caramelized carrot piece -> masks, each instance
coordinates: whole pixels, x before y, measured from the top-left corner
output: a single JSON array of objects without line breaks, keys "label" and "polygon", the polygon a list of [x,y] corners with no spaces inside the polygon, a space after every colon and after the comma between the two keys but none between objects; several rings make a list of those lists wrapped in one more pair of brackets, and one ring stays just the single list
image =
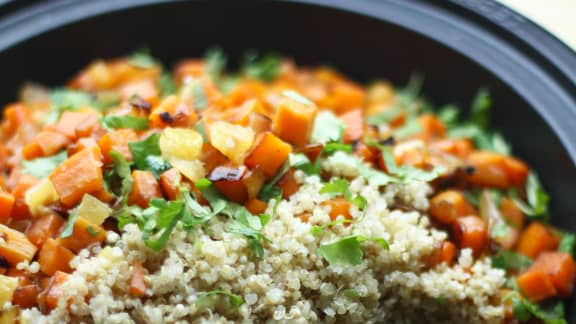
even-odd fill
[{"label": "caramelized carrot piece", "polygon": [[171,168],[160,175],[159,179],[159,183],[163,193],[166,198],[170,200],[176,200],[179,194],[177,185],[179,184],[180,180],[180,175],[177,169]]},{"label": "caramelized carrot piece", "polygon": [[39,247],[49,238],[53,238],[59,233],[60,229],[64,224],[64,219],[56,213],[48,213],[33,220],[32,224],[27,233],[28,239],[35,245]]},{"label": "caramelized carrot piece", "polygon": [[138,137],[134,130],[130,129],[121,129],[111,132],[107,133],[99,139],[98,144],[102,152],[104,159],[104,163],[108,163],[112,160],[109,156],[109,152],[113,150],[118,152],[124,156],[127,161],[132,161],[132,155],[128,143],[138,141]]},{"label": "caramelized carrot piece", "polygon": [[267,178],[268,179],[272,178],[286,161],[292,150],[291,146],[280,139],[270,132],[268,132],[259,136],[255,142],[256,143],[249,154],[245,159],[245,165],[251,168],[259,167]]},{"label": "caramelized carrot piece", "polygon": [[253,129],[256,134],[267,132],[272,130],[272,120],[266,115],[262,113],[258,113],[254,112],[249,117],[248,126]]},{"label": "caramelized carrot piece", "polygon": [[466,248],[471,248],[475,256],[478,256],[485,248],[488,242],[488,230],[486,222],[477,216],[465,216],[457,218],[456,219],[453,224],[453,234],[461,249]]},{"label": "caramelized carrot piece", "polygon": [[172,95],[163,99],[157,107],[153,109],[149,116],[150,127],[166,127],[170,126],[175,127],[189,127],[195,124],[198,120],[198,116],[192,107],[190,107],[185,103],[180,100],[177,96]]},{"label": "caramelized carrot piece", "polygon": [[445,136],[446,130],[444,124],[438,118],[431,114],[423,114],[417,119],[422,129],[421,135],[423,140],[429,140],[437,138],[441,138]]},{"label": "caramelized carrot piece", "polygon": [[69,158],[61,164],[50,174],[49,178],[60,198],[61,203],[68,207],[72,207],[78,203],[83,198],[84,194],[97,192],[103,190],[103,184],[102,163],[96,157],[95,150],[90,149],[86,149]]},{"label": "caramelized carrot piece", "polygon": [[242,204],[249,199],[256,197],[265,181],[264,175],[259,169],[247,170],[245,166],[236,167],[226,166],[221,166],[214,169],[210,175],[209,178],[220,192],[227,198],[238,203]]},{"label": "caramelized carrot piece", "polygon": [[363,116],[362,109],[353,109],[338,117],[344,122],[345,127],[344,132],[343,139],[345,143],[348,143],[362,139],[364,131],[364,121]]},{"label": "caramelized carrot piece", "polygon": [[208,142],[203,144],[200,158],[204,165],[205,170],[209,173],[213,171],[217,166],[224,165],[228,163],[229,159],[223,154]]},{"label": "caramelized carrot piece", "polygon": [[276,113],[274,116],[272,127],[274,133],[283,140],[288,142],[296,146],[303,146],[308,143],[310,136],[312,132],[317,111],[316,105],[306,105],[291,99],[285,98],[279,102]]},{"label": "caramelized carrot piece", "polygon": [[71,236],[64,238],[59,238],[58,240],[61,245],[66,248],[76,253],[85,248],[91,245],[95,244],[99,244],[103,242],[106,238],[106,233],[105,229],[98,225],[92,223],[81,217],[79,217],[76,221],[73,228],[73,232]]},{"label": "caramelized carrot piece", "polygon": [[76,131],[79,126],[89,121],[98,121],[98,117],[97,113],[93,111],[88,110],[86,111],[65,111],[58,122],[55,127],[56,131],[64,135],[70,139],[73,140],[77,139]]},{"label": "caramelized carrot piece", "polygon": [[442,152],[454,155],[464,159],[468,157],[474,150],[474,145],[471,140],[467,139],[451,139],[447,138],[433,141],[429,144],[432,150],[438,150]]},{"label": "caramelized carrot piece", "polygon": [[523,162],[513,157],[508,156],[504,160],[504,168],[507,174],[509,183],[514,186],[522,187],[524,184],[529,173],[529,169],[527,165]]},{"label": "caramelized carrot piece", "polygon": [[40,271],[49,276],[50,276],[59,271],[70,273],[72,270],[70,266],[70,261],[73,259],[74,255],[71,251],[66,248],[62,246],[60,242],[49,237],[42,246],[39,253],[38,261],[40,265]]},{"label": "caramelized carrot piece", "polygon": [[35,284],[30,284],[28,285],[20,286],[15,289],[13,296],[12,303],[18,306],[23,309],[28,308],[35,307],[37,304],[37,298],[38,292],[37,288]]},{"label": "caramelized carrot piece", "polygon": [[447,265],[451,265],[453,262],[456,252],[456,247],[453,242],[448,241],[444,241],[442,244],[440,256],[439,261],[441,263],[443,262],[447,264]]},{"label": "caramelized carrot piece", "polygon": [[468,174],[467,179],[472,185],[484,187],[507,188],[510,184],[504,165],[505,161],[505,156],[496,153],[480,151],[471,153],[468,157],[467,162],[474,170],[472,174]]},{"label": "caramelized carrot piece", "polygon": [[162,193],[160,187],[153,174],[148,171],[134,170],[132,173],[132,177],[133,181],[132,190],[128,197],[128,204],[133,205],[138,205],[143,208],[148,208],[150,201],[154,198],[162,198]]},{"label": "caramelized carrot piece", "polygon": [[281,189],[282,191],[282,196],[284,199],[288,199],[288,198],[299,190],[300,185],[298,184],[294,175],[295,172],[294,169],[289,169],[288,172],[281,177],[277,184]]},{"label": "caramelized carrot piece", "polygon": [[0,192],[0,224],[6,224],[10,218],[11,216],[12,210],[15,200],[14,196],[11,194],[7,192]]},{"label": "caramelized carrot piece", "polygon": [[135,297],[141,297],[145,295],[146,289],[146,285],[144,275],[144,269],[140,261],[136,260],[133,265],[133,270],[130,282],[130,287],[129,287],[131,295]]},{"label": "caramelized carrot piece", "polygon": [[268,206],[269,205],[265,202],[256,198],[252,198],[246,202],[244,206],[253,214],[257,215],[261,214],[265,212]]},{"label": "caramelized carrot piece", "polygon": [[37,249],[35,245],[30,242],[24,234],[16,230],[10,228],[4,225],[0,224],[0,237],[4,242],[0,246],[0,255],[13,266],[23,261],[31,261],[36,253]]},{"label": "caramelized carrot piece", "polygon": [[557,295],[557,292],[549,276],[543,272],[538,270],[528,270],[519,276],[517,280],[517,284],[523,296],[533,302],[539,302],[549,298]]},{"label": "caramelized carrot piece", "polygon": [[335,198],[324,202],[323,204],[330,206],[330,211],[329,213],[331,220],[335,220],[338,216],[342,215],[346,219],[352,219],[352,215],[350,213],[350,209],[351,205],[350,202],[343,198]]},{"label": "caramelized carrot piece", "polygon": [[429,213],[432,218],[437,221],[444,224],[451,224],[459,217],[471,215],[477,215],[477,212],[471,204],[469,203],[461,192],[453,190],[446,190],[433,197],[430,201]]},{"label": "caramelized carrot piece", "polygon": [[553,233],[547,226],[539,222],[532,222],[522,233],[518,242],[517,249],[518,252],[533,259],[537,257],[542,252],[556,250],[560,240],[558,236]]},{"label": "caramelized carrot piece", "polygon": [[537,270],[542,272],[548,275],[559,295],[566,297],[570,296],[572,294],[574,286],[574,281],[576,277],[576,266],[573,257],[567,253],[559,252],[553,251],[555,252],[543,252],[538,256],[533,264],[528,271]]}]

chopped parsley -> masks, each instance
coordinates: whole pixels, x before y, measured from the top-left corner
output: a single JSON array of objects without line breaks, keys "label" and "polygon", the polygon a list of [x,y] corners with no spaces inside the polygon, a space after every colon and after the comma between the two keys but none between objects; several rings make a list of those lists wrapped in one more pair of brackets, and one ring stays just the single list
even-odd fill
[{"label": "chopped parsley", "polygon": [[204,56],[204,60],[206,63],[206,71],[213,80],[218,80],[223,72],[226,66],[227,60],[226,56],[221,48],[215,47],[207,50]]},{"label": "chopped parsley", "polygon": [[548,215],[548,208],[549,196],[544,190],[536,174],[532,172],[527,176],[525,191],[526,191],[527,203],[517,197],[513,197],[513,200],[518,207],[528,216],[534,218],[541,218],[546,219]]},{"label": "chopped parsley", "polygon": [[313,130],[311,137],[311,142],[316,143],[320,143],[324,144],[330,142],[337,142],[341,141],[345,128],[343,121],[338,118],[335,114],[329,111],[323,111],[318,114],[315,120]]},{"label": "chopped parsley", "polygon": [[[112,170],[107,174],[107,178],[112,182],[112,179],[120,181],[120,190],[115,193],[122,198],[125,205],[127,198],[132,189],[133,180],[131,174],[131,169],[130,164],[126,160],[122,154],[114,150],[109,152],[109,155],[112,161]],[[116,186],[108,186],[112,188]]]},{"label": "chopped parsley", "polygon": [[393,176],[397,178],[400,182],[417,181],[428,182],[434,180],[444,172],[444,168],[440,167],[436,167],[430,171],[428,171],[410,166],[407,165],[397,166],[392,153],[392,148],[385,146],[380,146],[382,154],[388,173]]},{"label": "chopped parsley", "polygon": [[366,199],[360,195],[353,195],[349,188],[349,182],[343,179],[335,178],[328,183],[323,186],[320,191],[321,194],[326,193],[332,197],[340,195],[342,196],[353,205],[362,210],[366,207],[367,203]]},{"label": "chopped parsley", "polygon": [[51,92],[51,105],[50,112],[45,121],[46,124],[51,124],[57,122],[61,115],[65,111],[70,111],[75,110],[84,106],[89,106],[93,105],[93,98],[89,93],[77,90],[72,90],[64,88],[57,88]]},{"label": "chopped parsley", "polygon": [[172,232],[184,214],[184,204],[182,200],[170,201],[155,198],[150,201],[150,206],[146,211],[147,218],[142,229],[142,238],[145,244],[153,250],[158,251],[164,248]]},{"label": "chopped parsley", "polygon": [[506,250],[500,249],[497,254],[491,257],[492,265],[493,267],[505,270],[510,270],[521,271],[528,268],[532,265],[532,260],[529,258],[523,255],[513,251]]},{"label": "chopped parsley", "polygon": [[40,158],[38,158],[31,160],[21,160],[22,168],[21,173],[25,174],[29,174],[35,177],[40,179],[48,177],[53,170],[59,165],[67,159],[67,151],[62,151],[52,156]]},{"label": "chopped parsley", "polygon": [[214,290],[207,292],[203,292],[199,294],[198,299],[199,301],[207,297],[212,296],[221,295],[227,297],[230,304],[235,307],[239,307],[244,304],[244,302],[243,298],[239,295],[234,294],[228,291],[220,290]]},{"label": "chopped parsley", "polygon": [[561,233],[561,240],[558,247],[558,251],[570,254],[570,255],[574,255],[574,249],[576,241],[576,235],[571,233]]},{"label": "chopped parsley", "polygon": [[137,169],[142,170],[149,170],[158,178],[162,173],[170,168],[170,164],[161,157],[161,151],[159,145],[159,141],[160,135],[156,133],[141,141],[135,142],[129,142],[128,145],[132,154],[134,164]]},{"label": "chopped parsley", "polygon": [[361,242],[368,240],[372,241],[380,245],[383,249],[388,250],[389,248],[387,241],[382,238],[368,238],[357,235],[343,238],[332,243],[322,245],[317,249],[317,253],[321,256],[331,265],[350,265],[352,266],[361,264],[364,254],[361,248]]},{"label": "chopped parsley", "polygon": [[148,69],[154,67],[157,63],[155,59],[150,55],[149,50],[145,49],[144,49],[137,51],[132,54],[129,59],[129,63],[134,66],[140,68],[144,69]]},{"label": "chopped parsley", "polygon": [[74,226],[79,216],[77,210],[75,210],[71,212],[70,211],[68,219],[61,232],[59,236],[61,238],[65,238],[69,237],[73,234]]},{"label": "chopped parsley", "polygon": [[352,223],[353,221],[354,220],[346,219],[340,219],[332,221],[321,225],[316,225],[312,226],[311,231],[312,235],[320,235],[325,229],[339,224],[343,224]]},{"label": "chopped parsley", "polygon": [[255,51],[252,50],[245,53],[242,66],[242,70],[245,75],[251,78],[258,79],[267,82],[273,81],[277,77],[280,72],[281,59],[278,55],[272,54],[261,56]]},{"label": "chopped parsley", "polygon": [[511,300],[513,305],[513,313],[516,319],[520,321],[528,321],[533,318],[540,319],[545,324],[565,324],[567,323],[564,317],[565,313],[564,304],[560,301],[553,303],[549,303],[546,305],[541,305],[532,303],[526,299],[521,297],[518,292],[514,291],[504,297],[504,302]]},{"label": "chopped parsley", "polygon": [[158,85],[160,89],[162,96],[167,96],[176,93],[177,89],[177,87],[169,73],[163,73],[158,80]]},{"label": "chopped parsley", "polygon": [[127,116],[121,116],[107,115],[101,119],[103,126],[109,129],[115,129],[128,128],[136,130],[144,130],[148,129],[148,119],[143,117]]}]

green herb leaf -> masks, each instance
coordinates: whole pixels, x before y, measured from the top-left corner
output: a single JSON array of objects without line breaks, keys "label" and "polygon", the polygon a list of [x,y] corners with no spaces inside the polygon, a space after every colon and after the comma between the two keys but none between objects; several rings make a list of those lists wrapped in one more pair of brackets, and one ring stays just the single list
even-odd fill
[{"label": "green herb leaf", "polygon": [[99,231],[95,230],[92,226],[88,226],[86,229],[87,233],[93,237],[98,237],[99,233]]},{"label": "green herb leaf", "polygon": [[61,151],[55,155],[47,157],[30,160],[21,160],[22,168],[21,173],[28,174],[40,179],[48,177],[53,170],[59,165],[67,159],[67,151]]},{"label": "green herb leaf", "polygon": [[204,119],[200,119],[194,126],[194,128],[202,137],[204,142],[208,142],[208,139],[206,129],[206,125]]},{"label": "green herb leaf", "polygon": [[286,90],[282,92],[283,95],[291,99],[304,105],[313,105],[314,103],[299,93],[295,91],[291,90]]},{"label": "green herb leaf", "polygon": [[208,101],[204,86],[204,84],[200,82],[195,82],[193,87],[192,90],[194,104],[194,108],[198,110],[202,110],[208,107]]},{"label": "green herb leaf", "polygon": [[403,126],[393,131],[395,138],[400,139],[406,138],[419,133],[423,130],[417,118],[410,118],[405,122]]},{"label": "green herb leaf", "polygon": [[268,201],[275,197],[281,196],[282,192],[280,188],[277,185],[278,181],[289,171],[290,167],[290,162],[284,164],[272,179],[267,183],[263,186],[259,194],[259,198],[264,201]]},{"label": "green herb leaf", "polygon": [[512,270],[521,271],[530,267],[532,263],[531,259],[521,254],[517,253],[513,251],[503,250],[499,250],[497,254],[492,257],[492,265],[493,267],[505,270]]},{"label": "green herb leaf", "polygon": [[576,235],[571,233],[562,233],[562,237],[558,247],[558,251],[570,254],[570,255],[574,255],[574,249],[576,241]]},{"label": "green herb leaf", "polygon": [[[262,258],[264,254],[263,242],[267,240],[261,232],[264,225],[262,218],[253,215],[240,205],[235,213],[235,221],[228,227],[228,232],[243,235],[245,236],[254,256],[258,258]],[[265,217],[266,223],[269,219],[269,217]]]},{"label": "green herb leaf", "polygon": [[260,57],[257,52],[253,51],[249,51],[245,53],[243,63],[242,70],[245,75],[249,77],[261,80],[267,82],[273,81],[279,75],[280,69],[281,58],[276,55],[270,54]]},{"label": "green herb leaf", "polygon": [[221,48],[215,47],[207,50],[204,56],[204,61],[206,64],[207,69],[206,70],[209,76],[211,76],[213,80],[218,80],[221,76],[226,66],[227,60],[226,56]]},{"label": "green herb leaf", "polygon": [[356,298],[361,297],[361,293],[354,289],[344,289],[346,290],[342,290],[342,294],[346,297],[351,298]]},{"label": "green herb leaf", "polygon": [[479,89],[472,102],[469,121],[482,128],[488,127],[489,121],[489,116],[490,110],[492,103],[489,92],[485,89]]},{"label": "green herb leaf", "polygon": [[450,126],[456,124],[458,121],[459,115],[460,113],[458,107],[457,107],[453,105],[446,105],[437,112],[437,116],[445,125]]},{"label": "green herb leaf", "polygon": [[56,122],[60,117],[62,113],[67,110],[75,110],[82,107],[87,106],[91,106],[93,103],[93,99],[91,95],[85,92],[76,90],[72,90],[64,88],[59,88],[52,91],[51,96],[51,105],[50,112],[45,121],[46,124],[51,124]]},{"label": "green herb leaf", "polygon": [[140,170],[149,170],[158,178],[162,173],[170,168],[170,164],[161,157],[161,151],[159,145],[159,141],[160,135],[156,133],[149,136],[144,140],[136,142],[129,142],[128,145],[131,151],[135,167]]},{"label": "green herb leaf", "polygon": [[503,300],[507,301],[511,300],[513,305],[513,311],[515,318],[522,322],[527,321],[534,317],[541,320],[545,324],[565,324],[568,322],[564,319],[565,313],[563,301],[559,301],[554,303],[548,303],[545,305],[541,305],[532,303],[525,298],[521,298],[518,292],[514,291],[506,295]]},{"label": "green herb leaf", "polygon": [[317,253],[327,261],[331,265],[357,265],[361,264],[364,255],[359,242],[358,236],[350,236],[331,243],[322,245],[317,249]]},{"label": "green herb leaf", "polygon": [[389,123],[399,115],[402,111],[403,110],[398,107],[394,107],[383,111],[384,112],[378,113],[378,114],[366,117],[365,122],[371,125],[380,125]]},{"label": "green herb leaf", "polygon": [[108,115],[102,118],[102,122],[105,127],[109,129],[129,128],[136,130],[144,130],[148,129],[148,119],[143,117],[127,116],[118,116]]},{"label": "green herb leaf", "polygon": [[145,225],[142,231],[142,237],[145,244],[150,248],[156,251],[161,250],[166,244],[170,236],[176,225],[183,215],[184,205],[183,201],[166,201],[162,199],[153,199],[150,203],[149,211],[150,209],[153,215]]},{"label": "green herb leaf", "polygon": [[333,142],[331,143],[326,143],[323,148],[322,153],[326,154],[327,155],[331,155],[336,152],[339,151],[349,153],[353,151],[353,148],[351,144],[348,144]]},{"label": "green herb leaf", "polygon": [[413,181],[417,181],[428,182],[434,180],[444,172],[444,169],[440,167],[435,167],[432,171],[427,171],[417,168],[410,166],[397,166],[392,153],[392,148],[385,146],[380,146],[380,147],[385,164],[388,171],[391,175],[396,177],[403,182]]},{"label": "green herb leaf", "polygon": [[158,84],[162,96],[167,96],[173,94],[177,92],[177,87],[173,80],[171,75],[168,73],[162,73],[162,74],[158,80]]},{"label": "green herb leaf", "polygon": [[535,218],[541,218],[547,221],[548,212],[548,208],[549,196],[544,190],[536,174],[532,172],[528,175],[526,183],[526,187],[527,203],[523,201],[516,196],[511,198],[515,203],[524,213],[530,217]]},{"label": "green herb leaf", "polygon": [[327,193],[332,197],[339,195],[344,195],[348,192],[349,186],[349,182],[343,179],[335,178],[328,183],[323,186],[320,191],[321,194],[326,193]]},{"label": "green herb leaf", "polygon": [[350,219],[336,219],[338,220],[331,221],[327,223],[320,225],[316,225],[312,226],[311,231],[312,235],[318,235],[322,233],[326,228],[332,227],[339,224],[346,224],[351,223],[354,221]]},{"label": "green herb leaf", "polygon": [[77,212],[77,210],[75,210],[71,212],[70,211],[68,219],[62,230],[62,231],[59,236],[61,238],[66,238],[71,236],[73,232],[74,228],[74,226],[79,216]]},{"label": "green herb leaf", "polygon": [[200,293],[199,296],[199,300],[200,300],[207,297],[217,295],[222,295],[228,297],[229,302],[232,306],[236,307],[240,307],[244,302],[243,298],[239,295],[234,294],[228,291],[218,290],[212,290],[212,291]]},{"label": "green herb leaf", "polygon": [[510,145],[504,138],[500,133],[497,132],[492,135],[491,140],[491,147],[489,150],[502,154],[506,155],[510,155],[511,153],[511,149]]},{"label": "green herb leaf", "polygon": [[143,49],[138,51],[137,51],[132,54],[129,59],[129,63],[136,67],[144,69],[152,68],[153,67],[157,64],[156,60],[152,57],[147,49]]},{"label": "green herb leaf", "polygon": [[120,179],[121,183],[119,192],[117,194],[124,199],[124,204],[126,201],[126,199],[132,189],[132,185],[133,181],[131,174],[131,170],[130,165],[126,160],[122,154],[113,150],[108,153],[112,161],[113,173]]},{"label": "green herb leaf", "polygon": [[313,131],[311,137],[311,141],[314,143],[322,143],[337,142],[341,141],[345,128],[344,122],[331,112],[329,111],[323,111],[317,115],[316,119],[315,119]]}]

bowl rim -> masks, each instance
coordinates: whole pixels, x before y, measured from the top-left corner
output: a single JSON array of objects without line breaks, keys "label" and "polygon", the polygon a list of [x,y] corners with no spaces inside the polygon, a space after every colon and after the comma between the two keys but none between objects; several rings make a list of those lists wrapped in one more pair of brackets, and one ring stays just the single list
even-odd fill
[{"label": "bowl rim", "polygon": [[[576,136],[576,54],[558,39],[528,19],[494,0],[477,1],[473,0],[429,1],[381,0],[282,0],[277,2],[323,7],[357,14],[402,27],[435,41],[457,52],[483,67],[512,89],[530,105],[552,129],[576,166],[576,141],[572,141]],[[103,14],[152,5],[184,1],[180,0],[125,0],[103,1],[55,0],[24,7],[0,19],[0,53],[49,31]]]}]

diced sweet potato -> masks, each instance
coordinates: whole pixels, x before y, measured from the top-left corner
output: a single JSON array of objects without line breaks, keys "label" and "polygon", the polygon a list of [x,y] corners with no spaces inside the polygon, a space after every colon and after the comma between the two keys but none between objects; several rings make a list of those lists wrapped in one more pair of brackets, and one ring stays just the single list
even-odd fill
[{"label": "diced sweet potato", "polygon": [[278,138],[273,133],[268,132],[262,134],[256,139],[255,144],[245,160],[245,164],[250,168],[259,167],[267,178],[268,179],[272,178],[286,161],[292,150],[291,146]]},{"label": "diced sweet potato", "polygon": [[461,249],[466,248],[471,248],[475,256],[477,256],[486,248],[488,241],[488,230],[486,222],[477,216],[463,216],[455,219],[453,223],[453,230],[452,232],[456,241]]},{"label": "diced sweet potato", "polygon": [[517,247],[518,252],[533,259],[537,257],[541,252],[556,250],[560,240],[558,236],[551,231],[551,229],[544,224],[539,222],[532,222],[522,233],[518,242]]},{"label": "diced sweet potato", "polygon": [[451,224],[459,217],[471,215],[477,215],[477,212],[471,204],[469,203],[461,192],[453,190],[446,190],[433,197],[430,201],[429,213],[432,218],[437,221],[444,224]]},{"label": "diced sweet potato", "polygon": [[58,239],[59,243],[64,247],[76,253],[85,248],[91,245],[95,244],[99,244],[103,242],[106,238],[106,230],[100,226],[94,224],[79,216],[74,225],[72,235],[68,237]]},{"label": "diced sweet potato", "polygon": [[102,152],[104,159],[104,163],[108,163],[112,160],[109,156],[109,151],[116,151],[123,155],[127,161],[132,161],[132,155],[128,143],[138,141],[138,137],[134,130],[130,129],[120,129],[108,133],[103,136],[99,139],[98,144]]},{"label": "diced sweet potato", "polygon": [[128,205],[138,205],[143,208],[148,208],[150,201],[154,198],[162,198],[162,193],[160,187],[153,174],[148,171],[134,170],[132,173],[132,177],[133,181],[132,190],[128,197]]},{"label": "diced sweet potato", "polygon": [[69,273],[71,272],[70,261],[73,259],[74,255],[71,251],[66,248],[62,246],[60,242],[49,237],[44,243],[41,248],[39,254],[38,261],[40,265],[40,271],[46,275],[50,276],[59,271]]},{"label": "diced sweet potato", "polygon": [[303,146],[308,143],[312,132],[317,111],[317,107],[314,105],[307,105],[288,98],[284,98],[279,102],[276,113],[274,116],[272,127],[274,133],[283,140],[288,142],[296,146]]},{"label": "diced sweet potato", "polygon": [[12,265],[14,266],[23,261],[31,261],[35,255],[37,250],[36,246],[29,241],[25,234],[10,228],[4,225],[0,224],[0,238],[5,242],[0,244],[0,255]]},{"label": "diced sweet potato", "polygon": [[60,229],[64,224],[64,219],[56,213],[48,213],[33,220],[31,225],[27,233],[28,239],[35,245],[39,247],[49,238],[53,238],[59,233]]}]

